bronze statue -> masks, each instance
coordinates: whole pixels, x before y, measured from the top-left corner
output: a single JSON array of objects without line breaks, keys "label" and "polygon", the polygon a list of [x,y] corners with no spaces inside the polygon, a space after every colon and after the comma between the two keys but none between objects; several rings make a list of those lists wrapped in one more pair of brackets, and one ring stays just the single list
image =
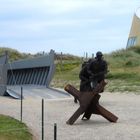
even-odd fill
[{"label": "bronze statue", "polygon": [[85,63],[80,72],[79,77],[81,79],[80,86],[80,91],[75,88],[71,85],[67,85],[65,88],[65,90],[69,93],[74,96],[75,100],[78,100],[80,104],[80,106],[77,111],[73,114],[67,122],[67,124],[68,124],[72,125],[78,118],[80,115],[84,113],[82,120],[89,120],[92,114],[97,114],[102,116],[111,122],[116,122],[118,118],[118,117],[113,114],[107,110],[99,104],[99,100],[101,96],[99,93],[103,92],[104,90],[105,85],[107,84],[105,81],[105,75],[106,75],[108,71],[107,67],[107,63],[104,59],[103,61],[103,56],[102,52],[97,52],[96,55],[95,59],[92,59]]}]

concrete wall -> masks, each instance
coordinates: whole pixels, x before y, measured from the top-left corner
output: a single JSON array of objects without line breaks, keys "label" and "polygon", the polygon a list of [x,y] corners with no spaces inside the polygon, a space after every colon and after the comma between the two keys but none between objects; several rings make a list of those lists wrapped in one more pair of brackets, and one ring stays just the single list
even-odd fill
[{"label": "concrete wall", "polygon": [[0,57],[0,95],[4,95],[5,91],[6,91],[7,77],[7,55],[6,54]]},{"label": "concrete wall", "polygon": [[14,62],[9,64],[8,69],[8,75],[7,84],[10,85],[40,85],[48,87],[53,77],[55,71],[54,58],[54,52],[52,49],[49,54],[44,56],[39,57],[30,59],[26,59],[17,61]]}]

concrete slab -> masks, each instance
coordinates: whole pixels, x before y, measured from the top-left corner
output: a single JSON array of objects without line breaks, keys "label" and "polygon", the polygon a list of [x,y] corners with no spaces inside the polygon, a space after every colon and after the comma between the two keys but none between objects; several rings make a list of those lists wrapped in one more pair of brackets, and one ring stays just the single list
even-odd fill
[{"label": "concrete slab", "polygon": [[[70,98],[71,96],[69,94],[62,90],[51,88],[47,88],[44,86],[33,86],[29,85],[31,86],[22,86],[23,90],[23,96],[25,99],[30,98],[40,98],[53,99],[66,98]],[[21,94],[21,86],[8,86],[7,89],[9,89],[13,91],[13,93],[15,92],[16,94],[20,96]]]}]

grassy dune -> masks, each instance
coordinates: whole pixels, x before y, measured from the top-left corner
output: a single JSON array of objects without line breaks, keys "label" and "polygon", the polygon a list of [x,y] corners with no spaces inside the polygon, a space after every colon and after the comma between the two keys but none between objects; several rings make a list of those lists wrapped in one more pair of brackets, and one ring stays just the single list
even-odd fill
[{"label": "grassy dune", "polygon": [[[133,48],[119,50],[111,53],[104,56],[108,63],[109,71],[108,75],[107,76],[108,84],[106,88],[106,91],[117,92],[132,92],[139,93],[140,91],[140,47],[131,47]],[[79,87],[79,74],[82,62],[80,59],[76,59],[78,60],[63,60],[62,67],[59,62],[58,64],[57,62],[56,72],[53,80],[51,84],[52,86],[57,87],[63,88],[65,85],[69,83],[75,85],[78,89]]]}]

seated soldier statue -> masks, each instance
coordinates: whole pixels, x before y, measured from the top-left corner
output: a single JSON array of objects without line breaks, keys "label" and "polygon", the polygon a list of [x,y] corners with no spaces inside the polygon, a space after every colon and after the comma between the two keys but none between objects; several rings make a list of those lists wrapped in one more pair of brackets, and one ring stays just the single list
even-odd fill
[{"label": "seated soldier statue", "polygon": [[90,59],[86,62],[84,62],[84,65],[83,63],[82,68],[80,72],[79,77],[81,81],[80,82],[80,90],[81,92],[90,91],[90,78],[89,80],[90,76],[88,72],[88,65],[89,65],[91,61],[92,61],[94,60]]},{"label": "seated soldier statue", "polygon": [[[90,64],[91,59],[89,59],[89,60],[84,62],[82,65],[81,72],[80,70],[79,77],[81,81],[80,82],[80,90],[81,92],[88,91],[90,90],[90,86],[89,75],[87,69],[89,62]],[[76,97],[74,100],[75,103],[77,103]]]}]

